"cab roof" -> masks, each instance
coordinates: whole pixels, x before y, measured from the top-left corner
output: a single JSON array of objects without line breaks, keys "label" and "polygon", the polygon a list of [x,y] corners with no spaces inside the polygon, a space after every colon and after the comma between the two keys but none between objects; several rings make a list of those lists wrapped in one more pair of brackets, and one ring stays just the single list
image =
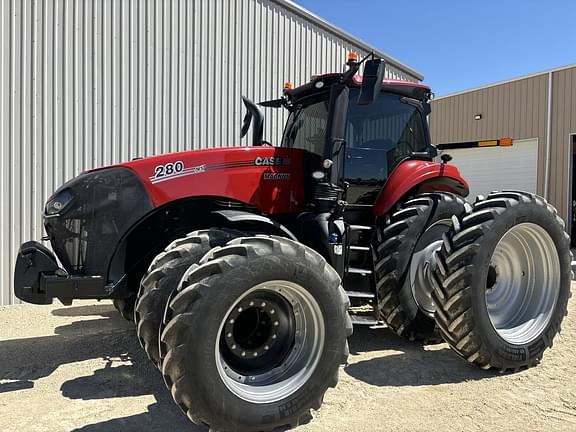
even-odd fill
[{"label": "cab roof", "polygon": [[[291,101],[295,103],[300,99],[318,93],[325,91],[329,86],[333,84],[341,77],[341,73],[332,73],[328,74],[313,76],[309,82],[305,84],[290,90],[286,90],[286,94]],[[431,90],[429,86],[419,83],[400,80],[386,79],[383,82],[382,91],[393,93],[425,102],[429,100],[431,95]],[[347,84],[352,87],[360,87],[362,83],[362,75],[355,75]]]}]

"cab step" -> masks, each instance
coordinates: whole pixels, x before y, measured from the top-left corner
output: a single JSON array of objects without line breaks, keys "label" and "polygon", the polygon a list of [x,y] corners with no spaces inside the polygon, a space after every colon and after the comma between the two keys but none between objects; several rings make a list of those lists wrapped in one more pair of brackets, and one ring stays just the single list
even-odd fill
[{"label": "cab step", "polygon": [[372,270],[360,268],[353,267],[349,267],[347,270],[347,273],[352,274],[359,274],[364,276],[373,274],[372,273]]},{"label": "cab step", "polygon": [[372,231],[373,229],[373,227],[371,226],[359,225],[349,225],[349,229],[352,231]]},{"label": "cab step", "polygon": [[372,299],[376,298],[374,293],[359,291],[346,291],[346,295],[347,294],[349,298],[357,298],[368,299]]},{"label": "cab step", "polygon": [[381,322],[375,319],[371,316],[361,315],[355,315],[351,314],[350,317],[353,325],[379,325]]},{"label": "cab step", "polygon": [[358,246],[352,245],[348,248],[352,251],[359,251],[364,252],[368,252],[372,249],[368,246]]}]

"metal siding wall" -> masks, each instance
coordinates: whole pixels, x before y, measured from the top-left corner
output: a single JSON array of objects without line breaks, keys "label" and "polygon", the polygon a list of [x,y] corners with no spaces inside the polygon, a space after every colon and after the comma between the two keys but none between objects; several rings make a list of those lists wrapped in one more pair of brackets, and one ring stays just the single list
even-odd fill
[{"label": "metal siding wall", "polygon": [[[42,237],[41,214],[45,200],[59,185],[84,170],[144,156],[189,149],[242,144],[238,136],[244,110],[240,101],[241,93],[257,101],[279,96],[285,79],[301,85],[314,74],[340,70],[348,50],[363,51],[351,43],[270,1],[260,0],[1,0],[0,5],[0,201],[0,304],[13,304],[12,273],[15,255],[21,242]],[[279,140],[286,114],[276,111],[267,114],[265,135],[272,143]],[[416,81],[417,77],[407,76],[391,65],[386,76]]]},{"label": "metal siding wall", "polygon": [[[452,142],[461,142],[488,139],[495,139],[508,136],[518,140],[522,139],[539,138],[538,192],[543,193],[544,184],[543,180],[546,139],[547,75],[538,76],[486,88],[436,100],[432,102],[432,113],[430,117],[430,122],[432,142],[437,144]],[[482,114],[482,120],[474,120],[474,115],[478,113]]]},{"label": "metal siding wall", "polygon": [[[548,85],[549,74],[544,74],[444,98],[433,101],[432,112],[430,119],[432,141],[437,144],[441,143],[490,139],[509,136],[515,139],[539,138],[538,173],[538,193],[544,194],[544,176],[546,164]],[[570,201],[569,193],[570,165],[571,161],[569,139],[569,135],[576,132],[576,68],[572,67],[552,73],[552,131],[549,178],[549,201],[556,207],[563,218],[567,221]],[[472,117],[477,113],[482,113],[483,119],[476,122]]]}]

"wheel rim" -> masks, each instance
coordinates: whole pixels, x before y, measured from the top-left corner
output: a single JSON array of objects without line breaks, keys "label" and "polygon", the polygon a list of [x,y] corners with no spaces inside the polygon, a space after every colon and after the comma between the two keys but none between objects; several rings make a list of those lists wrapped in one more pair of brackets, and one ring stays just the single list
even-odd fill
[{"label": "wheel rim", "polygon": [[509,343],[517,345],[527,344],[539,337],[549,324],[554,312],[560,290],[560,261],[558,252],[550,235],[540,226],[530,223],[525,223],[514,226],[506,232],[497,245],[492,256],[486,282],[486,305],[492,325],[501,338]]},{"label": "wheel rim", "polygon": [[443,241],[442,237],[450,228],[452,223],[450,219],[442,219],[429,226],[425,231],[417,242],[411,262],[409,278],[412,296],[418,307],[423,313],[433,318],[436,306],[432,298],[433,285],[430,282],[430,270],[433,268],[434,252],[440,249]]},{"label": "wheel rim", "polygon": [[216,364],[220,378],[231,392],[242,399],[254,403],[269,403],[283,399],[294,393],[306,383],[314,371],[321,355],[324,344],[325,330],[323,315],[317,302],[306,289],[295,283],[287,281],[271,281],[255,286],[242,295],[228,311],[225,319],[220,323],[215,351]]}]

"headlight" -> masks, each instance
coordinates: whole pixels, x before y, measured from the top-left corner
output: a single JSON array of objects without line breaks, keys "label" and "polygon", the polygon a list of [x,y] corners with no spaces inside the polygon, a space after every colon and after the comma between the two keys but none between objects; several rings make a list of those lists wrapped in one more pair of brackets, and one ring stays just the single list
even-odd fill
[{"label": "headlight", "polygon": [[54,198],[47,203],[45,209],[45,214],[49,216],[61,213],[73,200],[75,197],[74,193],[70,189],[66,189],[61,192]]},{"label": "headlight", "polygon": [[321,171],[314,171],[312,174],[312,178],[318,181],[321,181],[325,179],[325,173]]}]

